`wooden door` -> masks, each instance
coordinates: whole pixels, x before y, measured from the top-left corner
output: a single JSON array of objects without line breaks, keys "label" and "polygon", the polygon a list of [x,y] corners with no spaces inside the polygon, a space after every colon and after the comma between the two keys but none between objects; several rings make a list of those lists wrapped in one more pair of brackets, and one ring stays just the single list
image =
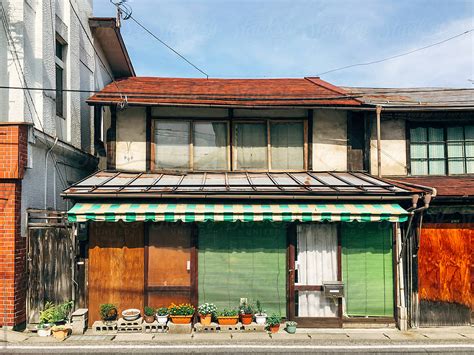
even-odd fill
[{"label": "wooden door", "polygon": [[191,224],[163,223],[157,223],[148,225],[146,253],[146,290],[147,304],[152,307],[156,307],[169,306],[171,302],[178,303],[192,303],[192,280],[191,276],[195,269],[195,264],[192,251],[193,239],[193,229]]},{"label": "wooden door", "polygon": [[290,244],[290,251],[293,255],[290,259],[290,277],[291,281],[290,288],[290,317],[303,326],[341,327],[341,304],[340,300],[325,297],[323,293],[323,282],[340,280],[340,255],[338,243],[338,226],[334,224],[299,224],[296,229],[296,237]]},{"label": "wooden door", "polygon": [[89,325],[100,318],[99,312],[100,304],[107,303],[113,303],[118,307],[119,313],[125,309],[130,308],[143,309],[144,303],[144,223],[106,222],[95,222],[90,224],[89,233],[89,276],[88,291]]}]

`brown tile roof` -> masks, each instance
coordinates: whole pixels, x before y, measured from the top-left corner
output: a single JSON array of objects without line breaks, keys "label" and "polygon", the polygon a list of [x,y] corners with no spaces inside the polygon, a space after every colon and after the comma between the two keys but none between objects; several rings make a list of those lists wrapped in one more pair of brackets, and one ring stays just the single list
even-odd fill
[{"label": "brown tile roof", "polygon": [[469,176],[434,176],[412,177],[398,177],[391,179],[404,183],[404,182],[419,185],[436,188],[438,198],[447,198],[451,197],[456,198],[463,197],[465,198],[470,197],[470,198],[474,197],[474,175]]},{"label": "brown tile roof", "polygon": [[119,80],[106,86],[103,90],[89,98],[88,103],[93,104],[108,104],[117,103],[126,99],[129,104],[150,105],[169,105],[242,107],[329,106],[358,106],[362,103],[340,88],[332,85],[318,78],[284,79],[203,79],[181,78],[141,77],[131,77]]}]

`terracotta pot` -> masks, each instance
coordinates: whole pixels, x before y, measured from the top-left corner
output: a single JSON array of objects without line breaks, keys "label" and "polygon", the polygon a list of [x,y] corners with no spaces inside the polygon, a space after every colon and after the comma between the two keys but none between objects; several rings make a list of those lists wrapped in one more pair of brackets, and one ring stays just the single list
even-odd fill
[{"label": "terracotta pot", "polygon": [[63,340],[67,337],[69,333],[69,329],[62,329],[60,330],[52,330],[52,333],[53,337],[59,340]]},{"label": "terracotta pot", "polygon": [[237,316],[231,316],[227,317],[217,317],[217,318],[219,325],[234,325],[238,323],[239,317]]},{"label": "terracotta pot", "polygon": [[193,315],[186,316],[172,315],[170,317],[172,322],[176,324],[187,324],[191,323],[191,322]]},{"label": "terracotta pot", "polygon": [[200,323],[203,325],[209,325],[211,324],[212,316],[213,315],[210,314],[206,315],[200,315]]},{"label": "terracotta pot", "polygon": [[144,318],[145,322],[148,323],[153,323],[155,320],[155,316],[153,315],[149,316],[145,315]]},{"label": "terracotta pot", "polygon": [[241,314],[241,323],[245,325],[249,325],[251,324],[253,319],[253,315],[251,314]]},{"label": "terracotta pot", "polygon": [[280,324],[276,325],[270,325],[269,328],[272,334],[273,333],[277,333],[279,331],[280,325]]}]

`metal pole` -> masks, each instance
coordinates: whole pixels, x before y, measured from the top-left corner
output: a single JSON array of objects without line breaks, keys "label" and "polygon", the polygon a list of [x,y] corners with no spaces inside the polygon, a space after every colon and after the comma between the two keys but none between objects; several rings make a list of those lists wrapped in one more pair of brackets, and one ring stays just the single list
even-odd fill
[{"label": "metal pole", "polygon": [[382,177],[381,164],[381,121],[380,117],[381,117],[382,106],[377,106],[376,109],[376,123],[377,143],[377,166],[378,178]]}]

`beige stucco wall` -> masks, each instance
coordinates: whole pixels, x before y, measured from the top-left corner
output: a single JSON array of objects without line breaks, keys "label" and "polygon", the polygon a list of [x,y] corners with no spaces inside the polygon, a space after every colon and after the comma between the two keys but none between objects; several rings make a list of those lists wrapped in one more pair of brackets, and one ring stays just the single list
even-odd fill
[{"label": "beige stucco wall", "polygon": [[313,111],[313,129],[312,162],[314,171],[343,171],[347,170],[347,115],[346,111],[330,110],[321,109]]},{"label": "beige stucco wall", "polygon": [[[407,158],[405,121],[400,119],[384,119],[382,111],[381,132],[381,152],[382,174],[384,176],[397,175],[407,175],[407,170],[406,166],[407,162],[406,156]],[[371,173],[377,176],[377,149],[376,126],[374,122],[371,134],[371,146],[370,155]]]},{"label": "beige stucco wall", "polygon": [[118,170],[139,171],[146,171],[146,112],[145,108],[130,107],[123,111],[118,111],[117,113],[116,152],[116,167]]}]

